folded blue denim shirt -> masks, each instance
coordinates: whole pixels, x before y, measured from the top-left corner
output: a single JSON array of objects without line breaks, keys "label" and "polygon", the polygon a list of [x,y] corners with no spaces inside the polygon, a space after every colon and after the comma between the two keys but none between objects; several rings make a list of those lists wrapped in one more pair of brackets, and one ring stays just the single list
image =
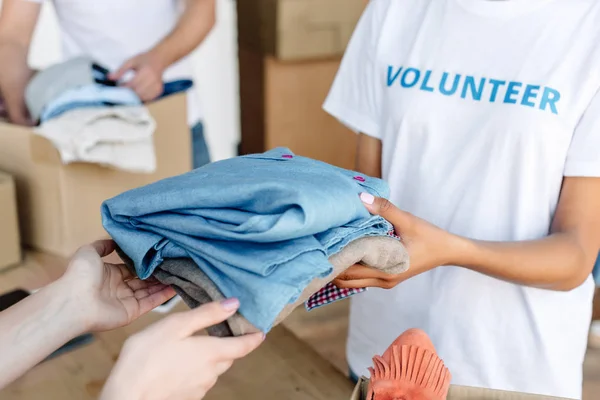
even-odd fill
[{"label": "folded blue denim shirt", "polygon": [[349,243],[365,236],[386,236],[394,229],[382,217],[370,215],[360,200],[359,193],[366,191],[376,196],[387,198],[390,190],[384,181],[294,154],[286,148],[278,148],[262,154],[244,156],[213,163],[184,174],[129,191],[104,202],[101,210],[104,227],[120,247],[131,259],[140,278],[146,280],[165,259],[190,257],[215,284],[225,297],[237,297],[241,304],[239,312],[256,327],[267,333],[283,308],[296,300],[303,290],[314,278],[327,276],[333,270],[328,258],[342,250]]}]

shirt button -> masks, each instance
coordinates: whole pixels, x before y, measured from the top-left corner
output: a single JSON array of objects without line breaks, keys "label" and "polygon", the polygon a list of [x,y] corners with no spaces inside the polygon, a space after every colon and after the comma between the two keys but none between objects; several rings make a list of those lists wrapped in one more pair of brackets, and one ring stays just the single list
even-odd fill
[{"label": "shirt button", "polygon": [[356,176],[353,178],[357,181],[361,182],[365,182],[365,178],[361,176]]},{"label": "shirt button", "polygon": [[284,154],[283,156],[282,154],[282,158],[291,159],[293,158],[293,155],[288,154]]}]

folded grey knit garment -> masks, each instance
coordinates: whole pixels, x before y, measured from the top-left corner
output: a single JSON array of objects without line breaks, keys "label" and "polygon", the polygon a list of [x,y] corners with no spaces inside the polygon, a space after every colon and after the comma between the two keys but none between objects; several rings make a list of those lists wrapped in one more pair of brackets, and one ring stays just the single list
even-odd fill
[{"label": "folded grey knit garment", "polygon": [[[332,273],[326,277],[314,279],[305,289],[296,302],[288,305],[279,315],[273,326],[279,324],[296,308],[306,302],[309,298],[351,266],[357,264],[362,264],[392,274],[398,274],[408,270],[409,264],[408,254],[400,241],[389,237],[365,237],[350,243],[339,253],[333,256],[329,260],[333,267]],[[153,275],[160,283],[171,285],[189,307],[193,308],[209,302],[224,300],[224,296],[214,284],[191,259],[167,259],[155,270]],[[238,336],[259,331],[240,314],[236,314],[224,322],[207,329],[208,335],[221,337]]]},{"label": "folded grey knit garment", "polygon": [[25,90],[25,101],[30,114],[34,121],[38,120],[45,106],[64,92],[71,89],[95,83],[92,67],[94,61],[87,57],[81,56],[52,66],[36,74],[29,82]]}]

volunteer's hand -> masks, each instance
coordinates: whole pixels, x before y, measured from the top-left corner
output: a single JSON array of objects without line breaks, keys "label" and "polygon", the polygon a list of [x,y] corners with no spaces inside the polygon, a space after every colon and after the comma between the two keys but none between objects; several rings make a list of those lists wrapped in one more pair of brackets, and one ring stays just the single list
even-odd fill
[{"label": "volunteer's hand", "polygon": [[147,52],[136,56],[127,61],[115,72],[109,75],[110,79],[118,81],[122,79],[126,72],[131,70],[135,72],[134,76],[130,81],[123,83],[123,87],[128,87],[134,90],[143,102],[147,102],[155,99],[162,94],[163,88],[163,83],[162,76],[166,67],[158,56],[151,52]]},{"label": "volunteer's hand", "polygon": [[[0,118],[6,118],[13,124],[25,126],[33,126],[34,122],[32,121],[26,106],[24,98],[24,93],[25,87],[32,74],[30,70],[26,69],[24,71],[20,71],[10,75],[11,81],[11,85],[3,85],[0,80]],[[1,97],[4,93],[5,98]]]},{"label": "volunteer's hand", "polygon": [[259,346],[265,337],[262,333],[233,338],[219,338],[204,336],[194,336],[195,333],[225,320],[235,313],[240,303],[235,299],[230,299],[220,303],[211,303],[192,310],[171,315],[128,339],[123,348],[119,359],[104,388],[101,400],[125,399],[132,400],[201,399],[215,384],[219,376],[229,369],[234,360],[244,357]]},{"label": "volunteer's hand", "polygon": [[389,289],[410,278],[439,266],[447,265],[452,256],[454,247],[452,243],[457,238],[446,231],[411,214],[399,209],[386,199],[376,198],[367,193],[362,193],[361,199],[367,208],[372,214],[379,215],[391,223],[407,250],[410,258],[410,269],[402,274],[390,275],[378,270],[361,265],[353,266],[337,277],[333,283],[341,288],[379,287]]},{"label": "volunteer's hand", "polygon": [[68,295],[71,301],[75,302],[81,316],[85,319],[84,326],[89,331],[105,331],[124,326],[163,303],[175,295],[173,289],[154,280],[143,281],[133,276],[124,264],[113,264],[103,262],[102,258],[112,253],[116,246],[114,242],[110,240],[96,242],[79,249],[71,260],[67,271],[57,282]]}]

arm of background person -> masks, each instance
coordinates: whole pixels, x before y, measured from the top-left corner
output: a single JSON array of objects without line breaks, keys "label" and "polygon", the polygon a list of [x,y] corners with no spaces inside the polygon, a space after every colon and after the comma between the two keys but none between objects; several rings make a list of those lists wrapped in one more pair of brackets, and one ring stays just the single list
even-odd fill
[{"label": "arm of background person", "polygon": [[216,19],[216,0],[185,0],[185,10],[174,30],[153,48],[147,52],[136,56],[125,62],[115,73],[111,74],[110,78],[114,80],[121,80],[127,71],[133,70],[137,73],[134,78],[124,85],[135,91],[143,101],[151,101],[160,95],[162,91],[162,76],[165,70],[171,65],[189,54],[202,43],[214,26]]},{"label": "arm of background person", "polygon": [[41,4],[34,2],[19,0],[3,0],[0,13],[0,95],[4,100],[10,121],[22,125],[31,125],[25,104],[24,97],[25,88],[33,73],[28,65],[27,60],[31,41],[41,8]]},{"label": "arm of background person", "polygon": [[[600,208],[597,203],[600,198],[600,178],[582,177],[565,177],[558,206],[548,236],[537,240],[513,242],[500,242],[480,241],[454,235],[398,208],[385,200],[366,197],[362,200],[371,212],[382,216],[392,223],[401,237],[411,257],[411,268],[406,273],[392,276],[361,266],[354,266],[336,279],[335,283],[340,287],[361,287],[370,286],[391,288],[416,275],[440,266],[450,265],[464,267],[500,279],[522,285],[561,291],[571,290],[582,284],[591,274],[600,246]],[[357,169],[363,173],[378,176],[380,171],[381,149],[378,145],[378,140],[361,135],[359,142]]]},{"label": "arm of background person", "polygon": [[215,25],[216,17],[216,0],[185,0],[185,9],[175,29],[152,50],[162,61],[164,65],[171,65],[185,56],[189,54],[201,44]]}]

